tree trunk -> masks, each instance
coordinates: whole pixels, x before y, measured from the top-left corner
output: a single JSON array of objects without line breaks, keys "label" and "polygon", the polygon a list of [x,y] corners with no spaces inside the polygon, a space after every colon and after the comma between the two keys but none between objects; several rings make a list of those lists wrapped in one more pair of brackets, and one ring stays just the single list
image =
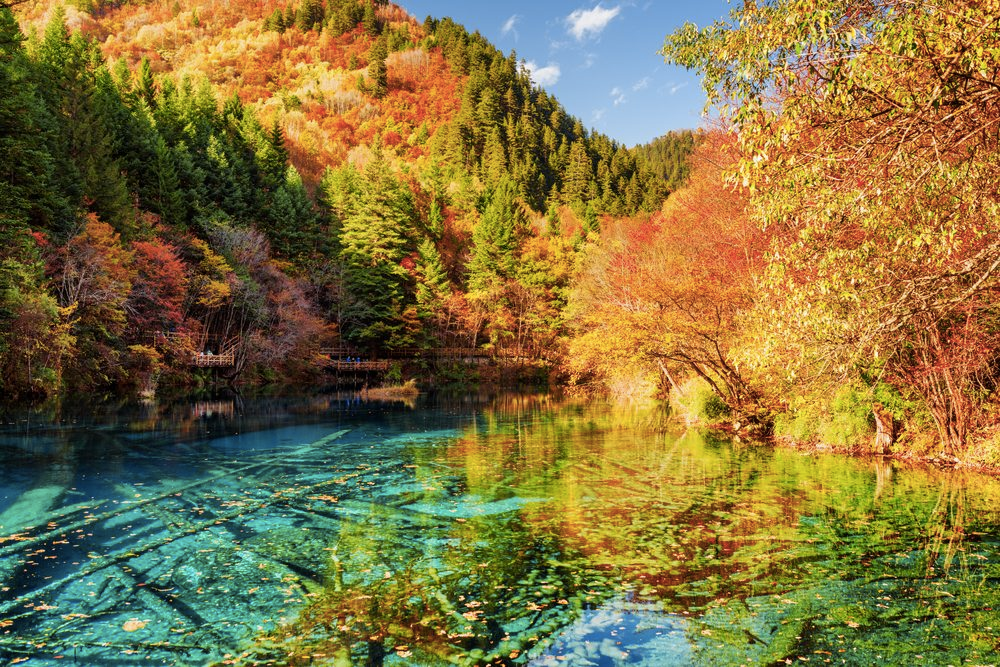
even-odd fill
[{"label": "tree trunk", "polygon": [[881,454],[889,454],[896,438],[896,433],[895,422],[892,414],[888,411],[880,404],[876,402],[872,409],[876,425],[875,452]]}]

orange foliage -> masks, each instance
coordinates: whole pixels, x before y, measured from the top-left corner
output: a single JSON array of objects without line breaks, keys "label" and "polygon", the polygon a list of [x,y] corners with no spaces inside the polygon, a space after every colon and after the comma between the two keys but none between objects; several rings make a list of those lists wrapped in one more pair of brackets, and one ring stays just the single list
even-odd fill
[{"label": "orange foliage", "polygon": [[[84,31],[98,39],[108,60],[123,58],[134,68],[142,58],[149,58],[153,74],[179,76],[183,73],[201,72],[211,80],[221,99],[236,93],[244,103],[263,112],[262,118],[276,113],[290,138],[289,148],[293,163],[309,184],[313,186],[325,167],[341,165],[352,146],[373,141],[391,115],[396,129],[382,139],[412,160],[426,154],[426,149],[405,145],[409,132],[425,124],[429,137],[460,110],[462,78],[453,74],[438,48],[427,50],[415,47],[391,54],[387,60],[389,90],[386,97],[378,102],[357,93],[356,77],[367,65],[367,54],[374,40],[359,27],[342,35],[290,29],[281,34],[261,30],[263,19],[288,2],[265,0],[244,3],[219,0],[191,0],[178,7],[173,0],[158,0],[149,3],[107,4],[99,12],[76,21]],[[388,3],[377,7],[378,16],[391,27],[405,24],[413,40],[420,40],[424,34],[422,26],[398,6]],[[43,0],[20,14],[28,22],[42,23],[53,0]],[[296,128],[287,127],[289,110],[278,98],[298,97]]]},{"label": "orange foliage", "polygon": [[599,247],[592,252],[581,278],[577,301],[581,333],[574,341],[571,372],[579,378],[596,376],[605,380],[624,367],[644,367],[665,382],[673,382],[672,372],[697,375],[703,379],[735,410],[752,410],[758,398],[729,357],[743,317],[753,304],[753,273],[762,264],[768,237],[750,222],[744,211],[744,193],[725,186],[720,165],[732,164],[736,154],[731,136],[709,133],[695,151],[689,184],[670,198],[657,216],[606,224]]}]

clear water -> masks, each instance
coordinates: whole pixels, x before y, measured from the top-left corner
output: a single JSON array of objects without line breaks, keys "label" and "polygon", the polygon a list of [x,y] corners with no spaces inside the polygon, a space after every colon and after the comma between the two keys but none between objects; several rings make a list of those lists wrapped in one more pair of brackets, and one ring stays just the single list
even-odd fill
[{"label": "clear water", "polygon": [[1000,663],[1000,487],[996,480],[963,472],[900,468],[891,462],[805,455],[673,429],[659,410],[623,410],[596,403],[559,403],[546,396],[470,396],[412,403],[366,403],[344,397],[320,396],[307,399],[214,400],[132,408],[118,407],[0,414],[0,662],[36,665],[261,664],[390,665],[721,665],[798,663],[880,665]]}]

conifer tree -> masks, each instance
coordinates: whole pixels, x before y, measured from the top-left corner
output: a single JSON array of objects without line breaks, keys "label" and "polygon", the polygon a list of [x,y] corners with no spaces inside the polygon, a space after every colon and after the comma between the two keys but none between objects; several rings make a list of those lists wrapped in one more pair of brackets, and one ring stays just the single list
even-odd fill
[{"label": "conifer tree", "polygon": [[136,93],[147,105],[151,109],[155,108],[156,92],[155,82],[152,73],[149,58],[143,57],[140,63],[137,75],[136,88]]},{"label": "conifer tree", "polygon": [[[28,224],[50,230],[57,226],[56,219],[66,215],[66,203],[51,185],[53,163],[45,139],[48,133],[46,119],[41,116],[43,105],[36,93],[30,74],[30,66],[21,47],[23,38],[15,18],[9,9],[0,9],[0,227],[6,231],[19,229]],[[8,239],[0,237],[0,245],[9,248]]]},{"label": "conifer tree", "polygon": [[442,258],[434,243],[431,239],[424,239],[418,247],[416,298],[417,315],[423,322],[431,322],[439,316],[444,306],[444,302],[450,291],[450,284]]},{"label": "conifer tree", "polygon": [[289,166],[286,180],[274,193],[268,215],[268,225],[269,237],[273,248],[284,257],[294,258],[308,255],[316,250],[319,239],[317,219],[299,173],[294,167]]},{"label": "conifer tree", "polygon": [[527,219],[521,206],[516,197],[517,191],[512,181],[505,176],[499,182],[489,197],[481,218],[473,233],[473,254],[468,266],[468,284],[471,291],[487,292],[498,287],[504,280],[514,277],[516,273],[518,251],[527,231]]},{"label": "conifer tree", "polygon": [[388,81],[386,61],[387,55],[387,47],[384,38],[379,37],[374,43],[369,52],[368,79],[369,79],[368,86],[370,94],[377,99],[384,97],[388,91]]},{"label": "conifer tree", "polygon": [[151,200],[145,203],[153,208],[161,217],[164,223],[173,226],[181,226],[186,223],[187,215],[184,197],[180,189],[180,184],[172,153],[161,137],[157,137],[154,145],[155,155],[155,160],[150,166],[151,170],[155,176],[155,184]]},{"label": "conifer tree", "polygon": [[412,193],[396,179],[379,150],[366,168],[356,204],[350,207],[340,235],[340,256],[344,265],[346,290],[352,300],[343,308],[344,320],[341,324],[346,337],[353,342],[371,347],[382,345],[392,346],[406,343],[403,315],[405,310],[410,276],[401,261],[413,250],[412,236],[416,219]]},{"label": "conifer tree", "polygon": [[64,11],[60,6],[53,14],[38,50],[38,58],[41,68],[48,110],[58,121],[49,152],[60,159],[54,172],[60,176],[58,185],[77,206],[87,206],[122,233],[130,233],[132,213],[126,183],[119,165],[113,154],[113,137],[106,118],[102,116],[98,107],[97,73],[102,59],[96,45],[79,33],[70,36],[66,28]]},{"label": "conifer tree", "polygon": [[295,25],[300,31],[305,32],[322,25],[324,11],[320,0],[303,0],[302,4],[299,8],[297,12]]},{"label": "conifer tree", "polygon": [[284,133],[277,118],[274,118],[270,130],[260,143],[260,147],[257,153],[258,159],[262,173],[263,184],[270,190],[275,190],[284,183],[288,164],[288,153],[285,146]]},{"label": "conifer tree", "polygon": [[375,12],[374,4],[372,0],[368,0],[364,5],[362,22],[365,32],[372,36],[380,35],[382,27]]}]

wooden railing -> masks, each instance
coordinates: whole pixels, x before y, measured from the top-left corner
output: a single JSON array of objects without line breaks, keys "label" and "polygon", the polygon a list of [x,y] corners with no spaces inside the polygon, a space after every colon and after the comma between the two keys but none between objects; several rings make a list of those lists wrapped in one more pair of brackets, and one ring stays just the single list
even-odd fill
[{"label": "wooden railing", "polygon": [[207,354],[203,353],[193,354],[189,363],[198,367],[230,367],[235,365],[235,352],[231,349],[220,354]]},{"label": "wooden railing", "polygon": [[376,361],[354,361],[332,360],[328,363],[328,367],[334,370],[349,372],[366,371],[387,371],[390,366],[390,362],[386,360]]},{"label": "wooden railing", "polygon": [[[239,337],[233,337],[220,344],[221,353],[213,353],[206,351],[189,353],[187,357],[180,357],[186,360],[189,365],[199,367],[231,367],[236,365],[236,351],[240,343]],[[161,345],[180,342],[182,349],[192,350],[203,349],[208,346],[210,340],[215,340],[218,345],[219,338],[203,337],[198,341],[186,333],[168,332],[157,332],[154,336],[154,343]]]},{"label": "wooden railing", "polygon": [[[412,348],[400,348],[381,352],[379,356],[386,359],[440,358],[446,359],[463,358],[490,358],[496,355],[493,351],[480,348],[470,347]],[[349,347],[338,346],[321,348],[320,353],[334,360],[361,359],[364,355],[359,349]]]}]

